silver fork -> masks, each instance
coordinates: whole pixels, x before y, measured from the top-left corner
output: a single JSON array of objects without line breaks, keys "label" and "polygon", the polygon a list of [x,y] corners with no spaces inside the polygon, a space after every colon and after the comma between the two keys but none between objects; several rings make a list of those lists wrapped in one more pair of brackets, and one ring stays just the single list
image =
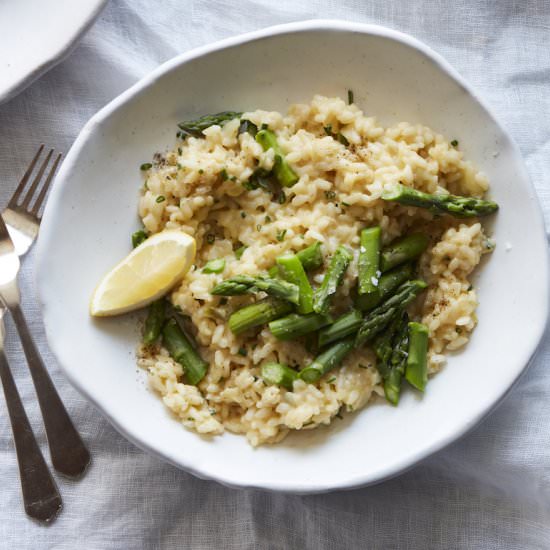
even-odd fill
[{"label": "silver fork", "polygon": [[[20,306],[20,295],[17,282],[17,276],[19,269],[19,256],[26,252],[36,237],[40,222],[39,213],[60,158],[59,154],[44,183],[40,185],[53,153],[51,149],[27,191],[24,190],[43,149],[43,144],[29,166],[0,220],[0,298],[11,313],[20,337],[38,399],[43,418],[53,466],[59,472],[69,477],[78,477],[83,474],[90,462],[90,455],[80,436],[76,430],[52,382],[29,332],[26,321]],[[8,225],[14,238],[13,242],[5,225]],[[38,190],[38,195],[31,207],[32,199]]]}]

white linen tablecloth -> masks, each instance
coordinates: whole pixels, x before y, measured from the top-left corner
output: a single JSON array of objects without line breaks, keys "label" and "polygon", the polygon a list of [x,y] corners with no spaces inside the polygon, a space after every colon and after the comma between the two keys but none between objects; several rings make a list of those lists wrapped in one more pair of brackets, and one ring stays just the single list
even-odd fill
[{"label": "white linen tablecloth", "polygon": [[[401,476],[374,487],[319,496],[290,496],[232,489],[198,479],[143,453],[120,436],[104,418],[69,385],[48,349],[37,304],[32,255],[24,262],[22,281],[25,311],[54,381],[93,455],[93,465],[84,479],[76,483],[57,478],[66,507],[56,522],[50,527],[35,525],[23,513],[16,460],[4,401],[0,399],[0,549],[112,549],[173,548],[241,550],[252,549],[549,549],[550,543],[550,344],[547,336],[535,362],[504,402],[470,434]],[[184,51],[221,38],[275,24],[311,18],[338,18],[385,25],[417,36],[447,58],[484,97],[519,144],[548,221],[550,217],[550,0],[382,0],[232,0],[172,0],[168,1],[112,0],[71,56],[10,102],[0,105],[0,207],[4,206],[40,141],[66,152],[89,116],[160,63]],[[8,320],[7,350],[26,407],[45,456],[49,458],[40,414],[12,323]]]}]

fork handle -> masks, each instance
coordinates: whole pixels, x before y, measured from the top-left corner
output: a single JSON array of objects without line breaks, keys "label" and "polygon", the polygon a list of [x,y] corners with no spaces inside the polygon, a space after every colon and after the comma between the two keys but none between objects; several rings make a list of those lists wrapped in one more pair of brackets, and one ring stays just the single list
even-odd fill
[{"label": "fork handle", "polygon": [[54,481],[35,438],[12,375],[4,352],[0,349],[0,375],[12,428],[13,436],[19,468],[21,485],[25,510],[30,517],[45,523],[52,521],[62,509],[62,500]]},{"label": "fork handle", "polygon": [[35,388],[44,422],[53,466],[59,472],[69,477],[79,477],[84,473],[90,462],[90,454],[74,426],[46,369],[31,336],[23,312],[18,304],[9,308],[20,336],[22,344]]}]

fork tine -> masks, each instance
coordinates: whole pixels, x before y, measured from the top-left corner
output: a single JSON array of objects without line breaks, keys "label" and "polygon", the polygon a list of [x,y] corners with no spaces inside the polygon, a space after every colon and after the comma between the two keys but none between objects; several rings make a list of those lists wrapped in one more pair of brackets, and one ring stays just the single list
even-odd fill
[{"label": "fork tine", "polygon": [[56,158],[47,178],[42,187],[34,205],[31,211],[31,214],[38,218],[39,218],[38,214],[39,212],[55,173],[62,156],[60,152]]},{"label": "fork tine", "polygon": [[25,173],[8,204],[9,208],[13,208],[17,206],[17,202],[26,184],[29,179],[32,172],[44,148],[44,144],[41,144],[38,150],[27,169]]},{"label": "fork tine", "polygon": [[50,149],[45,159],[39,169],[39,170],[25,196],[20,206],[26,210],[28,207],[37,187],[40,182],[47,167],[54,151],[53,149]]}]

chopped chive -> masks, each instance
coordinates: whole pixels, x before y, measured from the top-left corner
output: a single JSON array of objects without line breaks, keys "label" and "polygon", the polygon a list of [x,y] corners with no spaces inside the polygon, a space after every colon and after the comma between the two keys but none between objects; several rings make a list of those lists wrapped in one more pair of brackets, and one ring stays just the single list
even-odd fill
[{"label": "chopped chive", "polygon": [[460,144],[459,143],[458,140],[455,139],[450,142],[451,146],[456,147]]},{"label": "chopped chive", "polygon": [[198,170],[198,173],[202,175],[204,172],[204,171],[202,168]]},{"label": "chopped chive", "polygon": [[264,123],[263,122],[260,129],[263,130],[268,130],[269,128],[268,124]]},{"label": "chopped chive", "polygon": [[266,216],[265,217],[265,223],[270,223],[272,220],[270,216],[268,215]]},{"label": "chopped chive", "polygon": [[180,156],[182,155],[182,148],[180,147],[178,147],[177,151]]},{"label": "chopped chive", "polygon": [[350,104],[354,103],[354,94],[352,90],[348,90],[347,94],[348,98],[348,104]]},{"label": "chopped chive", "polygon": [[262,228],[262,225],[258,224],[257,224],[256,228],[258,232],[260,232]]},{"label": "chopped chive", "polygon": [[241,347],[238,351],[238,354],[244,357],[247,356],[247,350],[245,348]]},{"label": "chopped chive", "polygon": [[335,381],[336,379],[336,377],[334,376],[332,377],[328,380],[326,381],[329,383],[331,383]]},{"label": "chopped chive", "polygon": [[162,195],[158,195],[156,199],[156,203],[161,203],[165,201],[166,199],[166,197]]},{"label": "chopped chive", "polygon": [[211,234],[207,234],[206,239],[207,243],[209,244],[213,244],[215,240],[215,235],[210,233]]},{"label": "chopped chive", "polygon": [[220,259],[216,259],[208,261],[203,268],[202,271],[204,273],[210,274],[223,272],[225,268],[225,259],[221,258]]},{"label": "chopped chive", "polygon": [[344,201],[341,202],[341,204],[344,206],[349,207],[352,205]]},{"label": "chopped chive", "polygon": [[327,200],[332,200],[336,198],[336,192],[332,190],[328,190],[330,191],[325,191],[325,196]]},{"label": "chopped chive", "polygon": [[281,190],[278,194],[276,199],[279,204],[284,204],[286,201],[286,194]]},{"label": "chopped chive", "polygon": [[347,139],[342,133],[338,133],[337,136],[337,141],[345,146],[347,146],[349,145],[349,141]]},{"label": "chopped chive", "polygon": [[284,239],[287,232],[286,228],[276,235],[277,240],[280,242],[282,242]]},{"label": "chopped chive", "polygon": [[257,168],[252,174],[247,182],[244,182],[243,185],[246,189],[251,190],[261,188],[267,191],[272,191],[272,186],[273,172],[262,168]]},{"label": "chopped chive", "polygon": [[221,177],[223,181],[225,181],[230,178],[229,177],[227,172],[225,168],[223,169],[222,169],[220,173],[220,177]]},{"label": "chopped chive", "polygon": [[152,168],[152,164],[150,163],[144,163],[140,166],[140,170],[142,171],[146,171]]},{"label": "chopped chive", "polygon": [[247,247],[244,245],[235,250],[234,253],[237,260],[240,260],[243,254]]},{"label": "chopped chive", "polygon": [[242,219],[246,218],[246,213],[243,211],[241,211],[240,215]]},{"label": "chopped chive", "polygon": [[324,125],[323,129],[328,136],[332,136],[332,126],[333,125],[329,124],[325,126]]}]

